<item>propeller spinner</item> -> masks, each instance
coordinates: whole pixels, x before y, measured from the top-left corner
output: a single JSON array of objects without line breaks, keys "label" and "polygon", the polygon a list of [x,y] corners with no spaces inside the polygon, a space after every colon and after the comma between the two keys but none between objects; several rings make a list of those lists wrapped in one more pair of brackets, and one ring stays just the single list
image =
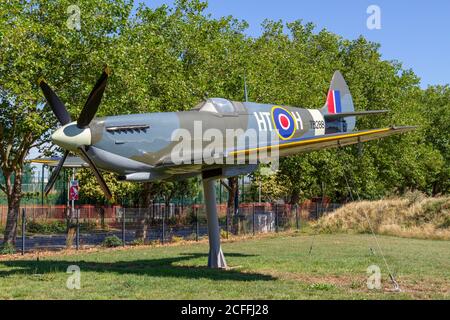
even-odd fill
[{"label": "propeller spinner", "polygon": [[88,163],[105,195],[111,201],[112,195],[106,183],[95,164],[87,152],[89,145],[91,145],[91,132],[89,126],[97,111],[104,93],[109,75],[111,74],[109,67],[106,67],[90,94],[76,122],[72,122],[71,118],[65,106],[45,81],[42,77],[39,81],[39,85],[47,101],[56,117],[62,126],[53,133],[51,138],[54,143],[66,150],[64,154],[51,176],[45,188],[45,195],[47,195],[52,188],[67,157],[70,151],[77,153]]}]

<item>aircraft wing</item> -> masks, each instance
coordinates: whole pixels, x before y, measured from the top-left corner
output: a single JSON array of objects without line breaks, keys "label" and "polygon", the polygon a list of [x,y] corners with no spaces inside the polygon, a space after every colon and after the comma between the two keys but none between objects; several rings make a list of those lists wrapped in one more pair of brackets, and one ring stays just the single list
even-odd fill
[{"label": "aircraft wing", "polygon": [[299,139],[294,141],[292,140],[286,142],[282,142],[275,146],[267,146],[251,149],[234,151],[229,154],[233,156],[238,155],[247,154],[266,149],[268,152],[277,147],[279,148],[279,155],[280,157],[318,150],[355,144],[361,142],[365,142],[389,136],[414,130],[417,127],[409,126],[403,127],[393,127],[345,133],[341,133],[326,135],[318,137]]},{"label": "aircraft wing", "polygon": [[[79,168],[88,167],[88,164],[83,160],[81,158],[72,156],[73,157],[67,157],[63,167],[66,168]],[[51,158],[38,158],[30,160],[30,162],[34,163],[38,163],[46,165],[50,167],[55,167],[59,164],[58,163],[61,158],[59,157],[55,157]]]},{"label": "aircraft wing", "polygon": [[[407,127],[394,127],[346,133],[339,133],[326,135],[310,138],[304,138],[296,140],[283,141],[277,145],[265,146],[254,148],[239,150],[230,152],[227,156],[236,157],[244,155],[247,156],[251,154],[266,149],[274,157],[273,149],[278,147],[279,157],[281,157],[318,150],[355,144],[361,142],[365,142],[381,138],[414,130],[416,127],[409,126]],[[178,166],[167,160],[156,167],[159,173],[168,177],[185,177],[197,174],[206,170],[212,171],[227,167],[227,165],[219,164],[209,166],[188,164]],[[245,171],[245,165],[241,168],[236,168]],[[224,171],[216,174],[219,175],[224,175]]]}]

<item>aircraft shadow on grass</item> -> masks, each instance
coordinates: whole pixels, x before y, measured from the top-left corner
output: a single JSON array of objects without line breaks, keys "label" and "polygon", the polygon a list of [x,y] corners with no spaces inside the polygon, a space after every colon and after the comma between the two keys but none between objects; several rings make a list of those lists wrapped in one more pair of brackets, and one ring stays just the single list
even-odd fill
[{"label": "aircraft shadow on grass", "polygon": [[[176,257],[155,259],[108,262],[102,262],[78,260],[69,261],[49,260],[28,260],[0,261],[0,266],[2,265],[14,269],[8,270],[0,270],[0,277],[4,277],[17,274],[41,274],[59,272],[66,272],[69,265],[77,265],[82,272],[116,273],[119,274],[132,274],[156,277],[167,277],[178,278],[199,279],[245,281],[272,281],[277,279],[269,275],[254,273],[243,272],[236,269],[221,270],[198,266],[175,265],[177,263],[192,259],[203,258],[207,259],[207,254],[193,253],[187,253]],[[250,257],[255,255],[249,255],[238,253],[226,253],[230,257]]]}]

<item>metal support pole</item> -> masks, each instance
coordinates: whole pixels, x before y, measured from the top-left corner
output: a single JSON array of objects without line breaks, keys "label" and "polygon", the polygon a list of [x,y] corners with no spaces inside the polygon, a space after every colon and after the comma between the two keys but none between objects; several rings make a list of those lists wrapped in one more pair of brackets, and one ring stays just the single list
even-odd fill
[{"label": "metal support pole", "polygon": [[70,202],[69,198],[70,188],[70,177],[66,172],[66,170],[64,170],[64,178],[66,182],[66,192],[65,192],[67,204],[67,211],[69,214],[70,210]]},{"label": "metal support pole", "polygon": [[239,210],[239,182],[238,180],[235,193],[234,204],[234,212],[233,214],[235,218],[238,214]]},{"label": "metal support pole", "polygon": [[26,224],[26,210],[24,207],[22,210],[22,250],[21,254],[24,255],[25,251],[25,242]]},{"label": "metal support pole", "polygon": [[203,179],[203,186],[205,198],[206,213],[208,222],[208,235],[210,248],[209,252],[208,263],[208,268],[228,268],[221,248],[220,241],[220,231],[217,212],[216,198],[215,185],[215,179]]},{"label": "metal support pole", "polygon": [[[75,168],[72,168],[72,181],[76,180],[75,179]],[[71,202],[72,210],[75,210],[75,201],[73,198]],[[70,185],[69,187],[69,195],[70,193]],[[78,216],[77,214],[77,218],[78,220]],[[77,219],[77,223],[78,225],[78,221]]]},{"label": "metal support pole", "polygon": [[126,215],[126,209],[124,208],[122,208],[122,242],[124,247],[126,244],[126,233],[125,235],[126,229],[126,221],[125,223]]},{"label": "metal support pole", "polygon": [[42,167],[41,178],[41,205],[43,211],[44,201],[44,170],[45,166],[43,163]]}]

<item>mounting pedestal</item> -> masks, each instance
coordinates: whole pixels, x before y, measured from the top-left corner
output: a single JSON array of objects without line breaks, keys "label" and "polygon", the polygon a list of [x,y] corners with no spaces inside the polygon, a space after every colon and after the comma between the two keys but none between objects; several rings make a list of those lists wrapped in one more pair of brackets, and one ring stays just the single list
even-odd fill
[{"label": "mounting pedestal", "polygon": [[221,269],[228,268],[221,248],[220,241],[220,231],[217,210],[216,202],[215,179],[203,179],[203,184],[205,201],[207,218],[208,228],[209,245],[210,247],[208,259],[208,268],[217,268]]}]

